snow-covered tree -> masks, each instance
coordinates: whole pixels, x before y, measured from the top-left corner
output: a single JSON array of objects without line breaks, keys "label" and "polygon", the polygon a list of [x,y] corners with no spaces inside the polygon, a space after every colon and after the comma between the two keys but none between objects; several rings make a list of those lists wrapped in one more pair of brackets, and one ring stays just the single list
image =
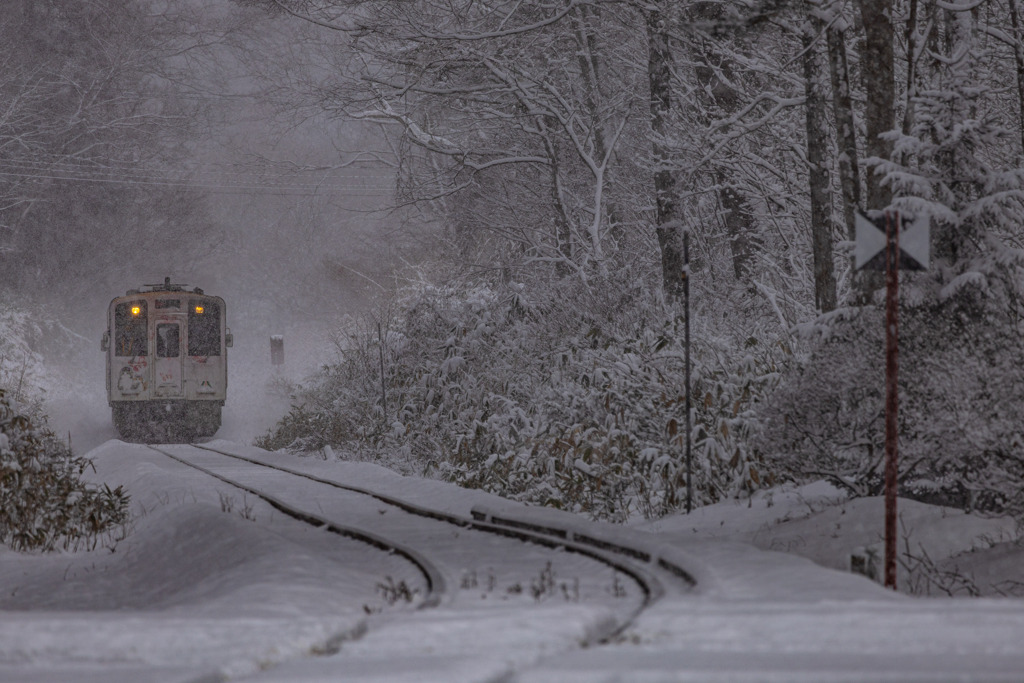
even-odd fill
[{"label": "snow-covered tree", "polygon": [[183,174],[167,172],[180,159],[183,142],[197,109],[190,98],[180,98],[173,84],[172,54],[181,55],[182,40],[168,35],[159,7],[128,0],[76,3],[25,0],[5,3],[0,8],[0,198],[0,287],[26,295],[43,293],[66,300],[109,280],[109,273],[143,262],[157,252],[165,262],[175,257],[181,262],[211,242],[194,238],[209,228],[200,194],[168,180]]},{"label": "snow-covered tree", "polygon": [[[983,39],[976,12],[969,7],[932,7],[927,18],[931,33],[922,37],[909,28],[911,50],[920,57],[920,64],[910,72],[903,129],[886,135],[893,147],[892,160],[878,163],[895,208],[907,215],[931,221],[933,252],[930,272],[904,276],[900,357],[900,480],[908,494],[916,488],[942,489],[947,500],[997,511],[1024,512],[1021,494],[1021,431],[1006,411],[1020,402],[1024,376],[1017,361],[1024,348],[1021,343],[1024,195],[1013,137],[1013,115],[1002,87],[1013,68],[1012,60],[998,59]],[[882,433],[882,322],[876,310],[841,311],[807,329],[820,337],[808,359],[785,380],[768,438],[784,463],[799,475],[825,475],[861,494],[878,492],[881,481]]]}]

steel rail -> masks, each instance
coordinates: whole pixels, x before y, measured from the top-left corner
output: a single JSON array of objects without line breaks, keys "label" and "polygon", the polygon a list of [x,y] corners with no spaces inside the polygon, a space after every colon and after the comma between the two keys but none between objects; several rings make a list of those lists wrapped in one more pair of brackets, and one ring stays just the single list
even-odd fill
[{"label": "steel rail", "polygon": [[338,524],[321,516],[299,509],[263,491],[231,479],[162,449],[151,443],[148,447],[175,461],[193,468],[230,485],[257,496],[279,511],[295,519],[319,528],[323,528],[333,533],[368,544],[380,550],[402,556],[414,566],[423,576],[427,585],[424,599],[417,605],[417,610],[439,606],[446,592],[446,582],[443,574],[433,563],[415,550],[363,529]]},{"label": "steel rail", "polygon": [[[631,578],[640,588],[643,598],[638,608],[624,621],[584,642],[587,645],[609,641],[624,631],[643,611],[656,602],[666,593],[659,579],[650,572],[622,557],[633,555],[609,542],[599,544],[576,541],[571,532],[551,527],[538,527],[528,523],[514,524],[507,517],[493,523],[490,519],[470,518],[429,508],[366,488],[342,483],[280,465],[266,462],[202,444],[190,444],[196,448],[307,479],[342,490],[367,496],[411,514],[487,533],[513,538],[552,549],[575,553],[602,563]],[[676,574],[692,585],[694,580],[681,568]]]}]

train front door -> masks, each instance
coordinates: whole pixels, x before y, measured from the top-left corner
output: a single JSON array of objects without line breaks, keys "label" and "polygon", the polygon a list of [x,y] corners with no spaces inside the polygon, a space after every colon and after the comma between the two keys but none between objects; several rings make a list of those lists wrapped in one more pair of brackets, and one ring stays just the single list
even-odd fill
[{"label": "train front door", "polygon": [[180,322],[171,320],[158,320],[156,326],[156,354],[154,366],[156,385],[155,396],[163,398],[182,397],[183,356],[181,346],[182,339]]}]

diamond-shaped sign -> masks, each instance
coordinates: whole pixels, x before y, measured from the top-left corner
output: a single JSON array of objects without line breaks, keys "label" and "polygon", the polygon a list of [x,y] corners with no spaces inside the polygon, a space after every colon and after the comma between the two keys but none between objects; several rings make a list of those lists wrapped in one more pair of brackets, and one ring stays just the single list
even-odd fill
[{"label": "diamond-shaped sign", "polygon": [[[899,214],[893,213],[891,217],[901,227],[898,238],[899,250],[898,268],[906,270],[925,270],[929,267],[930,253],[930,233],[928,216],[919,216],[915,218],[904,217],[901,221]],[[885,214],[873,219],[857,211],[855,218],[855,269],[885,270],[886,229],[885,224],[886,218]]]}]

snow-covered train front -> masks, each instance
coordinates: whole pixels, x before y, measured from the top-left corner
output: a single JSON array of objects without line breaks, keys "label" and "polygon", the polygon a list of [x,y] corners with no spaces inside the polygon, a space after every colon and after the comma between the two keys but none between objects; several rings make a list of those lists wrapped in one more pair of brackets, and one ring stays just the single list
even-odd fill
[{"label": "snow-covered train front", "polygon": [[227,386],[227,348],[232,346],[232,335],[226,325],[225,303],[222,298],[205,294],[199,287],[187,291],[184,285],[172,284],[167,277],[162,285],[145,285],[146,290],[129,290],[125,296],[113,298],[109,306],[101,347],[106,353],[106,388],[115,427],[123,439],[138,442],[162,442],[185,441],[213,435],[220,427]]}]

